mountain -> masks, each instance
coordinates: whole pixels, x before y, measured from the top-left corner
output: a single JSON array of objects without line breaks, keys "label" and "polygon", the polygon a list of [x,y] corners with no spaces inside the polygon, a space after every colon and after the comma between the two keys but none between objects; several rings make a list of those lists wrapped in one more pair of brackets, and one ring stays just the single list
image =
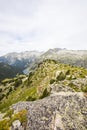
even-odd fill
[{"label": "mountain", "polygon": [[41,62],[46,59],[52,59],[57,61],[61,63],[68,64],[76,66],[78,66],[82,67],[87,68],[87,51],[85,50],[68,50],[64,48],[65,49],[57,48],[53,48],[55,49],[50,49],[42,54],[37,58],[39,59],[35,61],[30,65],[25,68],[24,73],[27,74],[36,68],[37,68],[37,64]]},{"label": "mountain", "polygon": [[64,48],[65,49],[57,48],[53,48],[55,49],[50,49],[42,54],[37,58],[39,59],[34,62],[28,65],[27,66],[24,70],[23,72],[26,74],[30,74],[28,73],[37,68],[37,64],[41,62],[46,59],[52,59],[57,61],[61,63],[68,64],[76,66],[78,66],[82,67],[87,68],[87,51],[85,50],[68,50]]},{"label": "mountain", "polygon": [[78,66],[82,67],[87,68],[87,51],[85,50],[68,50],[64,48],[64,49],[59,48],[55,48],[53,49],[49,49],[48,51],[44,52],[33,51],[29,51],[18,53],[10,53],[1,57],[0,58],[0,62],[3,62],[8,64],[12,66],[16,66],[16,67],[20,68],[23,73],[27,74],[36,68],[38,63],[39,63],[45,59],[52,59],[57,61],[61,63],[68,64],[76,66]]},{"label": "mountain", "polygon": [[41,59],[53,59],[59,61],[61,63],[63,63],[72,65],[79,66],[87,68],[87,50],[70,50],[58,48],[53,48],[55,49],[50,49],[46,52],[41,55],[40,58]]},{"label": "mountain", "polygon": [[1,110],[0,119],[0,129],[4,129],[5,130],[9,129],[9,126],[11,126],[12,130],[16,129],[15,127],[22,129],[22,127],[26,129],[27,130],[29,129],[34,130],[47,130],[51,129],[55,130],[59,129],[63,130],[67,129],[68,130],[75,129],[80,130],[85,130],[87,127],[87,120],[86,116],[87,110],[87,70],[82,67],[77,67],[60,63],[54,60],[48,60],[45,60],[44,61],[39,63],[37,67],[33,72],[29,73],[29,76],[25,75],[17,75],[16,77],[8,79],[3,80],[0,85],[0,112]]},{"label": "mountain", "polygon": [[20,75],[22,73],[20,68],[11,66],[8,64],[2,62],[1,64],[0,62],[0,81],[6,78],[11,78],[17,76],[15,75],[19,73]]},{"label": "mountain", "polygon": [[[29,76],[25,75],[17,75],[16,77],[8,79],[6,79],[1,82],[1,86],[0,88],[3,88],[3,90],[1,93],[5,95],[0,106],[0,110],[2,105],[2,108],[4,104],[5,107],[4,108],[5,108],[12,104],[22,100],[35,100],[40,99],[44,91],[50,91],[53,93],[54,91],[58,92],[62,91],[67,92],[67,91],[74,92],[87,92],[87,70],[81,67],[76,67],[64,64],[58,63],[57,61],[53,60],[44,60],[43,62],[39,63],[37,69],[32,72],[29,73]],[[9,90],[10,92],[10,87],[12,87],[12,90],[10,94]],[[44,89],[48,88],[46,90]],[[6,107],[5,105],[6,102]]]},{"label": "mountain", "polygon": [[[11,72],[16,72],[20,65],[21,73],[24,69],[28,71],[29,71],[29,75],[16,75],[14,78],[11,74],[10,78],[2,80],[0,84],[0,130],[4,129],[5,130],[23,129],[28,130],[28,129],[33,130],[51,130],[49,129],[56,130],[86,130],[87,128],[87,73],[87,51],[76,51],[64,49],[56,48],[55,49],[51,49],[44,53],[36,54],[36,52],[32,52],[32,54],[30,55],[22,53],[19,56],[19,53],[15,54],[16,53],[8,54],[10,56],[6,56],[0,58],[1,60],[1,77],[2,79],[4,73],[6,77],[8,73],[15,74]],[[15,71],[14,70],[15,67]]]},{"label": "mountain", "polygon": [[15,53],[17,52],[7,54],[3,56],[0,57],[0,62],[3,62],[9,64],[9,65],[19,67],[21,70],[22,68],[22,72],[27,66],[28,65],[29,65],[36,61],[38,57],[42,54],[42,52],[34,51],[25,51],[27,52]]}]

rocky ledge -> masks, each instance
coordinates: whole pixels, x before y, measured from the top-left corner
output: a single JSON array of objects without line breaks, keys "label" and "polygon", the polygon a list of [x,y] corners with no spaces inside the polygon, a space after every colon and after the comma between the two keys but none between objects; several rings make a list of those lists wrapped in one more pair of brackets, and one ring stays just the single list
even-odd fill
[{"label": "rocky ledge", "polygon": [[44,99],[32,102],[20,102],[16,104],[15,104],[11,107],[13,108],[15,112],[23,109],[27,109],[28,110],[27,119],[27,123],[26,130],[87,130],[87,95],[81,92],[76,93],[74,92],[60,92],[58,93],[54,93],[50,96],[45,98]]}]

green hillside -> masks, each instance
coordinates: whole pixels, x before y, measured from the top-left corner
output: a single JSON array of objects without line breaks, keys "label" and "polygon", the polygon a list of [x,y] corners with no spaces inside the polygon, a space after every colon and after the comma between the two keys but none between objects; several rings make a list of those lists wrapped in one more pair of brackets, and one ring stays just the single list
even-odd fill
[{"label": "green hillside", "polygon": [[55,91],[69,91],[78,92],[80,91],[87,92],[87,70],[83,68],[79,67],[76,67],[64,64],[59,63],[53,60],[46,60],[38,64],[38,66],[35,70],[35,71],[30,73],[28,77],[25,75],[19,75],[14,78],[10,79],[4,79],[0,85],[0,109],[1,111],[5,111],[9,106],[19,101],[32,101],[43,98],[47,96],[48,96]]},{"label": "green hillside", "polygon": [[6,78],[10,78],[15,77],[17,73],[21,74],[22,72],[22,70],[20,68],[11,66],[5,63],[2,63],[1,61],[0,66],[0,81]]}]

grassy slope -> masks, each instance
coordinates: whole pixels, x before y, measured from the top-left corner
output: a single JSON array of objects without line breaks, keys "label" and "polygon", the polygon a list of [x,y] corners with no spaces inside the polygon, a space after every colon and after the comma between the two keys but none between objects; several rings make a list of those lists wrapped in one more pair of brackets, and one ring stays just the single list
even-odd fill
[{"label": "grassy slope", "polygon": [[[43,62],[38,65],[38,67],[35,72],[29,75],[28,79],[21,84],[16,88],[17,89],[11,92],[10,93],[7,98],[4,98],[0,103],[0,110],[5,110],[11,105],[19,101],[24,101],[28,99],[28,97],[32,97],[36,99],[40,99],[39,98],[43,92],[45,87],[49,88],[50,82],[51,79],[55,79],[56,81],[56,74],[58,71],[62,71],[65,75],[66,77],[66,73],[69,69],[69,74],[71,77],[75,77],[72,79],[74,80],[74,78],[78,79],[79,78],[85,78],[85,77],[87,74],[87,70],[83,68],[75,67],[68,65],[61,64],[59,63],[54,62],[56,61],[51,60],[47,60]],[[71,80],[70,78],[69,80]]]}]

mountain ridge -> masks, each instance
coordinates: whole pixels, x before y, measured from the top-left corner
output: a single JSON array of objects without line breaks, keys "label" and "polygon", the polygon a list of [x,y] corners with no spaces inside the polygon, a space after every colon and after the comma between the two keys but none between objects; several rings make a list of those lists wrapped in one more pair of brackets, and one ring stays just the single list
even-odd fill
[{"label": "mountain ridge", "polygon": [[36,65],[46,59],[52,59],[57,61],[61,63],[68,64],[76,66],[78,66],[82,67],[87,68],[87,50],[69,50],[65,48],[61,49],[63,48],[55,48],[53,49],[49,49],[49,50],[45,52],[31,51],[27,51],[19,53],[14,52],[12,53],[7,54],[1,57],[0,58],[0,62],[3,62],[12,66],[14,66],[21,69],[21,73],[28,74],[38,66]]},{"label": "mountain ridge", "polygon": [[48,59],[47,59],[39,63],[38,64],[36,69],[34,71],[30,72],[28,76],[26,75],[18,75],[14,78],[8,79],[3,80],[0,85],[0,108],[1,114],[0,112],[1,117],[0,122],[0,129],[9,130],[7,129],[15,130],[13,129],[37,130],[50,130],[48,129],[57,130],[86,130],[87,126],[86,127],[87,121],[87,114],[86,116],[87,110],[87,69],[86,69],[82,67],[77,67],[65,64],[60,63],[54,60]]}]

